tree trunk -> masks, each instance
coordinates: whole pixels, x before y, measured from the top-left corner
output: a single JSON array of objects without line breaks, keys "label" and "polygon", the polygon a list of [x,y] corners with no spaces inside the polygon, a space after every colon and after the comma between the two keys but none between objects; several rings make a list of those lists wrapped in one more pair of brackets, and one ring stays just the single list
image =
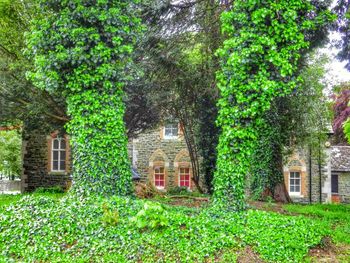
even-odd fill
[{"label": "tree trunk", "polygon": [[275,169],[274,173],[273,173],[275,177],[271,183],[270,181],[270,185],[274,185],[273,190],[272,188],[273,193],[273,197],[276,202],[288,203],[292,202],[284,182],[283,169],[283,155],[281,146],[278,142],[273,145],[274,152],[273,150],[273,161],[275,165]]}]

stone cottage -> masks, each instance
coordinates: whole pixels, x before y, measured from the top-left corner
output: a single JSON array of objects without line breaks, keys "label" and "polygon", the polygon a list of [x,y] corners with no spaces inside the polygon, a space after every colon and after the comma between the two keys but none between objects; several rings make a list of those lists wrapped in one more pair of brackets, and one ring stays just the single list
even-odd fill
[{"label": "stone cottage", "polygon": [[[196,189],[191,179],[192,175],[192,168],[188,150],[184,138],[180,124],[176,122],[169,122],[157,128],[144,132],[134,139],[130,140],[128,147],[129,155],[133,167],[140,175],[141,182],[145,183],[149,182],[159,189],[165,191],[175,187],[185,187],[192,191]],[[294,202],[308,203],[325,202],[350,202],[350,146],[329,146],[325,151],[321,162],[310,156],[310,151],[301,148],[287,158],[284,167],[284,174],[285,184],[291,197]],[[55,132],[49,135],[43,135],[34,131],[30,135],[26,135],[23,144],[23,159],[22,192],[34,190],[39,187],[51,187],[56,185],[67,188],[71,185],[71,163],[69,141],[69,137]]]},{"label": "stone cottage", "polygon": [[324,155],[321,161],[311,157],[309,150],[301,149],[294,152],[287,160],[284,167],[284,176],[285,184],[291,198],[294,202],[307,203],[325,202],[328,203],[332,202],[335,203],[350,203],[350,146],[329,146],[324,149]]},{"label": "stone cottage", "polygon": [[[196,188],[191,180],[192,174],[192,168],[188,150],[182,132],[181,125],[177,122],[170,122],[158,128],[143,133],[129,142],[128,149],[133,168],[140,174],[141,180],[143,183],[150,182],[159,189],[165,191],[175,187],[185,187],[192,191]],[[23,162],[22,185],[22,192],[33,191],[39,187],[45,187],[60,186],[64,188],[69,188],[72,180],[70,175],[71,171],[71,158],[69,142],[69,137],[66,135],[61,135],[57,132],[47,135],[33,132],[32,134],[26,136],[23,145]]]}]

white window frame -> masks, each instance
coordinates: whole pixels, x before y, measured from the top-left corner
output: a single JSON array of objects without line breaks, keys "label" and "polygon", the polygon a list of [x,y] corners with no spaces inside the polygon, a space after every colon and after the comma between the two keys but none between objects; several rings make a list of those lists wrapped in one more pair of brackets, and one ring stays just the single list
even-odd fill
[{"label": "white window frame", "polygon": [[[67,142],[65,138],[58,137],[56,138],[52,138],[51,151],[51,172],[56,172],[54,173],[61,172],[66,172],[67,160],[66,162],[67,154]],[[64,158],[65,164],[65,168],[63,171],[61,168],[61,152],[64,151],[66,156],[65,160]],[[54,152],[57,151],[58,153],[58,168],[56,171],[54,168]],[[65,149],[61,148],[61,141],[64,140],[66,144]],[[58,141],[58,149],[55,149],[54,146],[55,141]]]},{"label": "white window frame", "polygon": [[[290,171],[289,174],[289,178],[288,191],[291,196],[301,196],[301,190],[302,186],[301,173],[300,171]],[[291,190],[291,178],[292,180],[291,175],[293,174],[299,174],[299,191],[297,192],[294,191],[293,193]],[[294,186],[296,186],[295,183]],[[294,177],[293,179],[295,179]]]},{"label": "white window frame", "polygon": [[[176,122],[170,122],[172,123],[168,123],[164,125],[163,130],[163,138],[166,139],[171,140],[178,139],[179,137],[179,124]],[[166,135],[166,131],[167,129],[171,129],[172,131],[172,135]],[[176,124],[177,135],[173,135],[173,130],[175,130],[175,129],[174,125],[175,126]],[[167,125],[172,125],[172,127],[167,127]]]}]

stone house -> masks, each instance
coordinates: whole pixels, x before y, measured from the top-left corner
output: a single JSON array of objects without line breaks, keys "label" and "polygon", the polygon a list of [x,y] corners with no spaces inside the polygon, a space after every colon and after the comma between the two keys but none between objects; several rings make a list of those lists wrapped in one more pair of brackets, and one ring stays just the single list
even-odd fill
[{"label": "stone house", "polygon": [[58,132],[54,132],[48,135],[38,130],[32,130],[29,134],[27,133],[23,135],[22,151],[23,165],[21,180],[21,192],[31,192],[40,187],[48,188],[55,186],[59,186],[66,189],[70,187],[71,183],[71,161],[70,154],[69,137],[66,135],[61,136]]},{"label": "stone house", "polygon": [[[159,189],[165,191],[177,187],[185,187],[191,190],[195,190],[195,186],[191,180],[192,174],[192,167],[187,147],[182,131],[181,125],[175,122],[170,122],[155,129],[144,132],[136,138],[129,141],[128,149],[129,155],[133,168],[139,173],[141,182],[145,183],[149,182]],[[306,149],[300,148],[287,158],[284,167],[284,174],[285,184],[293,201],[304,203],[331,202],[350,203],[350,146],[329,146],[325,151],[321,162],[310,156],[310,152]],[[22,192],[34,190],[39,187],[50,187],[58,185],[67,189],[71,183],[71,165],[69,141],[69,136],[63,136],[55,132],[49,135],[34,131],[30,134],[24,136],[23,149],[23,159]]]},{"label": "stone house", "polygon": [[319,202],[334,203],[350,203],[350,146],[330,146],[325,148],[323,157],[321,162],[310,156],[310,151],[301,148],[296,151],[290,156],[288,158],[284,166],[284,178],[285,184],[291,198],[294,202],[305,203],[315,203]]},{"label": "stone house", "polygon": [[[128,147],[129,154],[133,167],[140,175],[140,180],[145,183],[150,182],[159,189],[165,191],[175,187],[185,187],[193,191],[196,188],[191,180],[192,174],[192,168],[188,150],[182,132],[181,125],[176,122],[170,122],[158,128],[142,133],[137,138],[130,140]],[[72,182],[71,175],[71,156],[68,136],[54,132],[49,135],[43,135],[42,133],[33,131],[31,134],[24,136],[23,151],[22,192],[33,191],[39,187],[46,187],[59,186],[65,188],[69,188]]]}]

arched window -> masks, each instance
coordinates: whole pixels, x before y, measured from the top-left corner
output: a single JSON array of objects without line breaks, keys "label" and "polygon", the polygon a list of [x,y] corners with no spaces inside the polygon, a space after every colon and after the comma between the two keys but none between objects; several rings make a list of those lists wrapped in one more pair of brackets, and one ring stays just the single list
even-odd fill
[{"label": "arched window", "polygon": [[66,140],[63,138],[53,138],[52,141],[52,156],[51,160],[52,160],[51,166],[51,170],[54,172],[65,172],[66,170]]},{"label": "arched window", "polygon": [[190,188],[190,168],[179,168],[179,186],[181,187],[185,187]]},{"label": "arched window", "polygon": [[157,188],[162,189],[166,188],[165,187],[165,172],[164,167],[155,167],[154,170],[154,184]]}]

